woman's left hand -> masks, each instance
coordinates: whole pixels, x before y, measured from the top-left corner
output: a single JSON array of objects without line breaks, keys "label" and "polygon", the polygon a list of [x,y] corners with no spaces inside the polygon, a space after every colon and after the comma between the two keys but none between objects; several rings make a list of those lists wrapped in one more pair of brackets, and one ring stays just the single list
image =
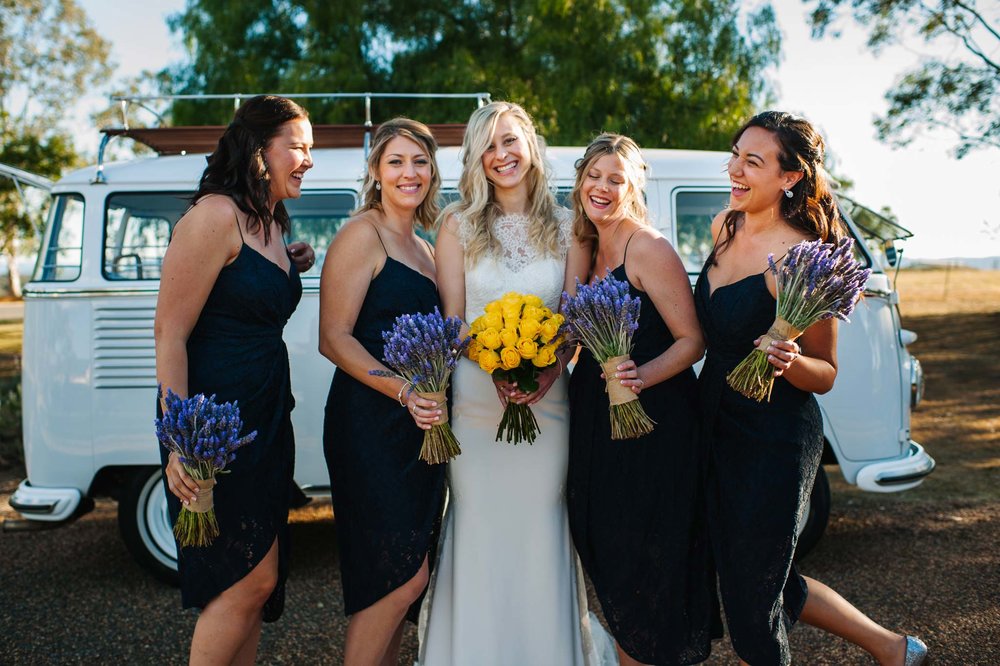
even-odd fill
[{"label": "woman's left hand", "polygon": [[558,360],[553,364],[545,368],[538,376],[538,389],[531,393],[516,398],[513,401],[517,403],[531,405],[536,403],[543,398],[562,373],[563,367],[562,363]]},{"label": "woman's left hand", "polygon": [[[801,347],[796,341],[775,341],[764,351],[767,355],[768,362],[774,366],[773,376],[778,377],[788,370],[801,354]],[[754,341],[755,346],[759,344],[760,338]]]},{"label": "woman's left hand", "polygon": [[288,244],[287,249],[290,259],[294,262],[299,273],[305,272],[312,268],[315,262],[315,253],[313,248],[308,243],[301,241]]},{"label": "woman's left hand", "polygon": [[[617,371],[615,375],[622,385],[631,389],[636,395],[640,394],[646,383],[640,376],[639,370],[635,363],[632,359],[628,359],[617,366]],[[607,379],[602,371],[601,378]]]}]

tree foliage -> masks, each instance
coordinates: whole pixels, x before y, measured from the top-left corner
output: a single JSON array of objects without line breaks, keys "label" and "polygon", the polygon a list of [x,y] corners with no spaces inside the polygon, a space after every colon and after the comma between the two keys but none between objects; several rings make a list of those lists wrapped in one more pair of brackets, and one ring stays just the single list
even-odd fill
[{"label": "tree foliage", "polygon": [[1000,52],[1000,5],[987,3],[988,7],[980,8],[975,0],[939,0],[931,4],[920,0],[804,0],[811,8],[813,37],[821,37],[829,32],[836,34],[836,23],[842,12],[849,10],[855,20],[869,30],[868,44],[876,53],[886,46],[915,36],[927,45],[936,44],[948,46],[949,52],[957,55],[948,59],[926,57],[919,66],[903,74],[885,95],[890,108],[874,122],[880,139],[894,146],[905,146],[926,130],[946,130],[956,137],[955,155],[960,158],[971,150],[1000,147],[1000,62],[995,55]]},{"label": "tree foliage", "polygon": [[[182,34],[191,61],[174,69],[175,93],[272,92],[295,93],[330,91],[459,92],[488,91],[495,98],[521,102],[534,116],[550,143],[584,143],[601,130],[625,131],[648,147],[726,148],[738,124],[770,98],[769,68],[780,58],[780,37],[770,5],[741,17],[738,2],[727,0],[487,0],[465,3],[437,0],[414,3],[387,0],[328,2],[316,0],[249,0],[238,8],[222,0],[190,0],[185,11],[171,18],[171,27]],[[471,109],[470,102],[375,101],[376,120],[404,112],[427,122],[465,121]],[[312,117],[320,122],[360,122],[362,110],[359,103],[308,104]],[[226,122],[232,106],[177,105],[174,122]]]},{"label": "tree foliage", "polygon": [[[110,74],[108,59],[109,45],[94,31],[81,8],[72,0],[0,0],[0,156],[0,162],[28,171],[53,178],[78,161],[70,133],[60,125],[81,96],[106,80]],[[0,250],[7,258],[12,290],[17,294],[19,288],[15,269],[14,244],[20,238],[30,237],[34,225],[30,216],[38,214],[27,210],[12,182],[0,177]]]}]

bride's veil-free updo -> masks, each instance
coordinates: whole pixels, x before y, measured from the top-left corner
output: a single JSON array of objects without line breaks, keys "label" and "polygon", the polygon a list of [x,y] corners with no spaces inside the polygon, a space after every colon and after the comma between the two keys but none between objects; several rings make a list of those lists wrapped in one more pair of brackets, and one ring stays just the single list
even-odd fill
[{"label": "bride's veil-free updo", "polygon": [[499,252],[500,245],[493,232],[493,222],[503,214],[495,199],[494,187],[487,177],[482,164],[482,157],[491,143],[496,126],[501,116],[508,114],[517,121],[523,131],[531,164],[526,176],[528,188],[528,240],[538,251],[555,256],[560,256],[561,244],[556,202],[549,185],[549,168],[544,159],[542,140],[538,136],[531,119],[522,107],[514,103],[498,101],[486,105],[474,111],[468,122],[462,149],[463,168],[458,187],[460,199],[446,207],[441,216],[442,221],[451,215],[464,219],[470,228],[465,247],[465,257],[467,264],[471,265],[484,255]]}]

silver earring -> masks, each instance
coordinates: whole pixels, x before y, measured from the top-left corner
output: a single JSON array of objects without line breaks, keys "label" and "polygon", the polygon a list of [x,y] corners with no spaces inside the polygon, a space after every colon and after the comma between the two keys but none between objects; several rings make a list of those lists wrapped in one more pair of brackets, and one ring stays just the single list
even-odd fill
[{"label": "silver earring", "polygon": [[788,189],[783,189],[785,197],[791,199],[794,195],[792,191],[793,190]]},{"label": "silver earring", "polygon": [[381,185],[379,181],[376,181],[375,184],[375,189],[380,191],[381,189]]}]

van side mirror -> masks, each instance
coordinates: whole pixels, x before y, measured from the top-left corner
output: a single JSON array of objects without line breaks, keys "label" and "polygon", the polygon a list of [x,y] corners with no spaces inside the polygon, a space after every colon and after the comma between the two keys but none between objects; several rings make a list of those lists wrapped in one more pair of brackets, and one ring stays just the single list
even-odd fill
[{"label": "van side mirror", "polygon": [[890,266],[896,267],[898,259],[898,254],[894,244],[894,240],[890,239],[885,241],[883,247],[884,253]]}]

